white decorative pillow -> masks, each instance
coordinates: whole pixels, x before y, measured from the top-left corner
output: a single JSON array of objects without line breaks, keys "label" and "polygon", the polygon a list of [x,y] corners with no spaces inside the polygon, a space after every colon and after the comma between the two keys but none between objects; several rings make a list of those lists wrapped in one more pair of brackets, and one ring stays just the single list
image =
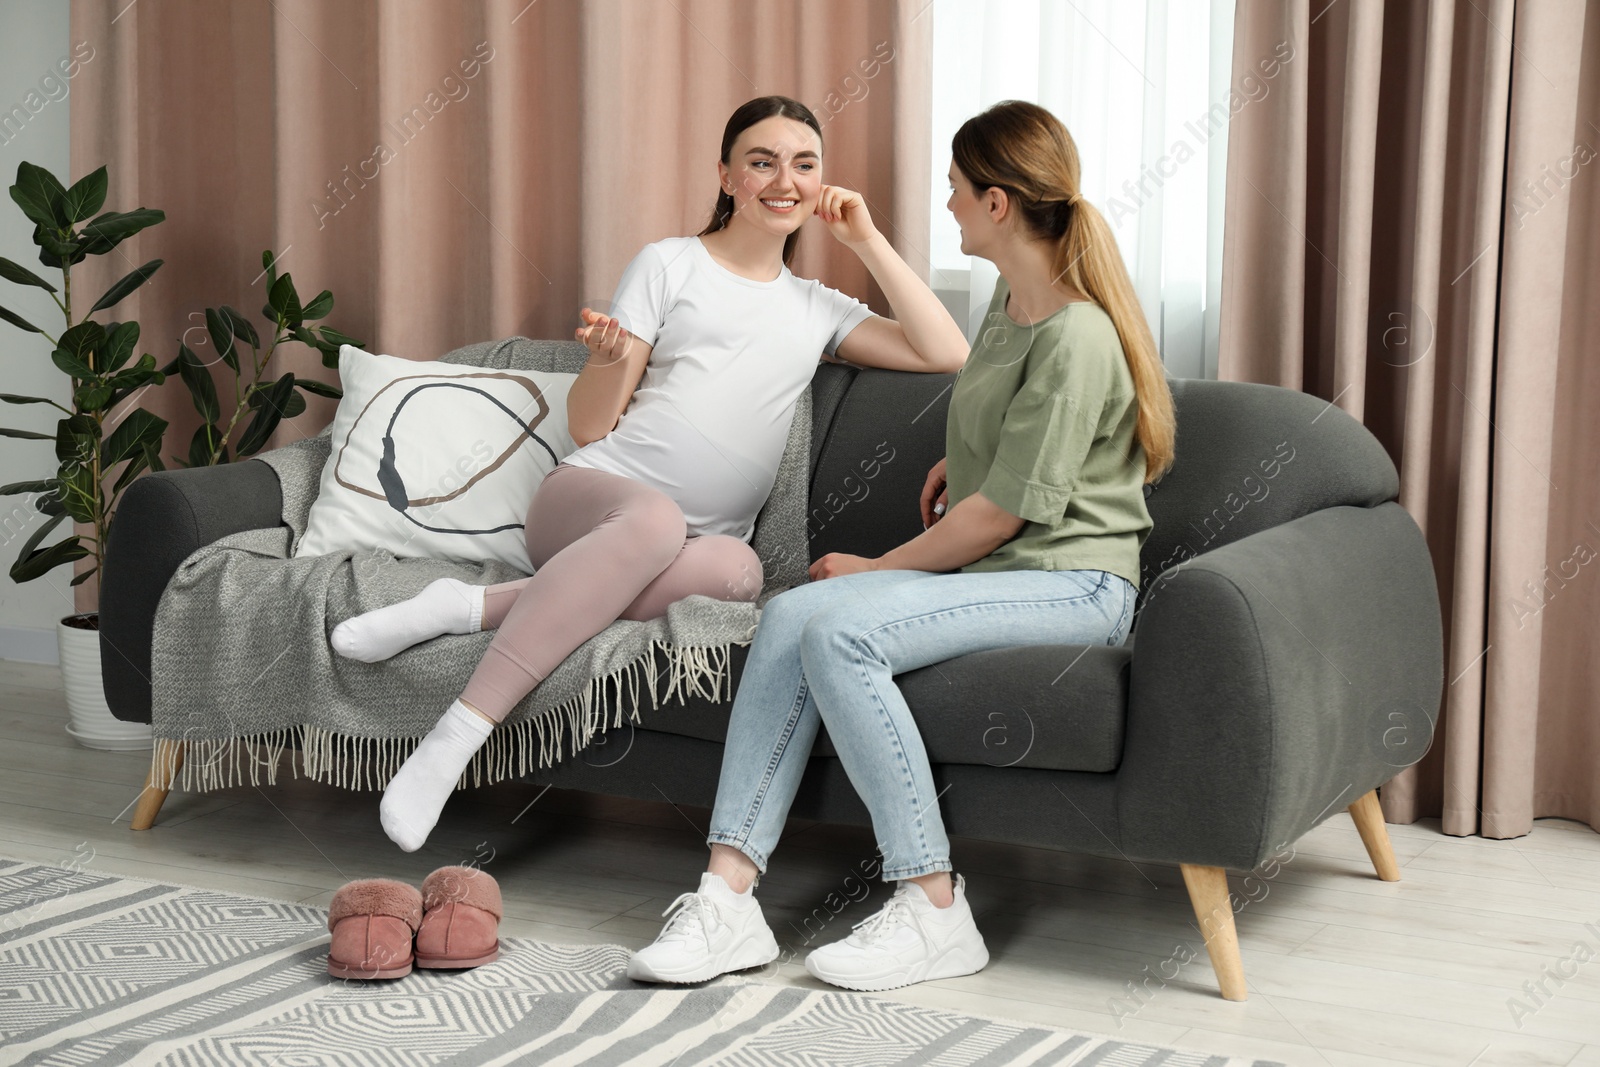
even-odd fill
[{"label": "white decorative pillow", "polygon": [[331,451],[295,557],[385,548],[397,557],[425,557],[475,563],[496,558],[530,575],[535,571],[526,550],[524,523],[529,505],[542,478],[577,447],[567,429],[566,399],[577,374],[527,370],[500,370],[453,363],[417,361],[369,352],[347,344],[340,347],[339,369],[343,396],[338,405],[331,434]]}]

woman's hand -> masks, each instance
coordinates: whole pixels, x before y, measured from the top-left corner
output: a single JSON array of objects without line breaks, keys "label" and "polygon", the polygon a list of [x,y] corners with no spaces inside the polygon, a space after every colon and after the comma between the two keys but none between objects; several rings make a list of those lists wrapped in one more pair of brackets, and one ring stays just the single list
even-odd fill
[{"label": "woman's hand", "polygon": [[831,234],[844,245],[851,246],[864,243],[879,233],[873,224],[863,198],[860,194],[844,187],[824,184],[814,213],[827,225]]},{"label": "woman's hand", "polygon": [[[923,524],[925,529],[929,528],[943,516],[947,503],[946,459],[942,458],[930,471],[920,498],[920,507]],[[933,509],[936,505],[942,509],[936,513]]]},{"label": "woman's hand", "polygon": [[812,580],[817,580],[879,569],[876,560],[854,555],[839,553],[828,553],[810,565],[809,573]]},{"label": "woman's hand", "polygon": [[584,307],[580,313],[586,325],[575,329],[575,339],[585,342],[589,349],[589,362],[607,366],[624,357],[633,339],[631,334],[622,327],[617,319],[594,312],[590,307]]}]

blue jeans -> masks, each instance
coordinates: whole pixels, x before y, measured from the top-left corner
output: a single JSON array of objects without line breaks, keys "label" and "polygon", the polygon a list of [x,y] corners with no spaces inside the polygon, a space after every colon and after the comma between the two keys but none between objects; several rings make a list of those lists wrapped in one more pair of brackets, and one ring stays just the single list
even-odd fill
[{"label": "blue jeans", "polygon": [[[735,695],[708,842],[733,846],[766,872],[822,721],[851,781],[871,815],[886,882],[951,870],[948,841],[940,815],[929,762],[918,729],[892,676],[972,652],[1037,644],[1122,644],[1130,624],[1136,593],[1129,580],[1099,570],[1022,570],[968,574],[889,569],[846,575],[806,583],[772,598],[764,608]],[[974,729],[984,726],[984,708],[973,708]]]}]

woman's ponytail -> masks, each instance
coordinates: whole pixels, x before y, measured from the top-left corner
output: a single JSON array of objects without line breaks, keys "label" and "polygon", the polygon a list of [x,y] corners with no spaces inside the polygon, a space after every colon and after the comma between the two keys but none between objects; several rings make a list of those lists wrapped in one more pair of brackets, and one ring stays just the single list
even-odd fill
[{"label": "woman's ponytail", "polygon": [[1134,384],[1138,405],[1137,436],[1146,458],[1145,482],[1153,482],[1171,467],[1175,454],[1175,416],[1171,393],[1156,345],[1111,230],[1103,216],[1079,191],[1080,164],[1075,144],[1065,126],[1046,109],[1026,101],[1010,100],[998,103],[961,125],[952,143],[955,164],[976,189],[1004,188],[1018,208],[1020,217],[1032,232],[1057,243],[1053,266],[1054,280],[1065,281],[1103,309],[1115,325]]}]

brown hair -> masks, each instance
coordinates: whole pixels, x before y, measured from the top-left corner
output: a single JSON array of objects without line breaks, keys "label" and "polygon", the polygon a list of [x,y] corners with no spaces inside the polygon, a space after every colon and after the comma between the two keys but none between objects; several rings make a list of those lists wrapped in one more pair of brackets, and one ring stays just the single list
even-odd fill
[{"label": "brown hair", "polygon": [[1057,243],[1052,270],[1106,311],[1117,330],[1134,383],[1138,408],[1137,436],[1146,456],[1145,482],[1153,482],[1170,467],[1174,459],[1176,428],[1172,396],[1156,346],[1111,229],[1100,212],[1080,194],[1080,156],[1065,125],[1047,109],[1027,101],[1005,99],[963,123],[952,140],[954,163],[978,193],[994,186],[1004,189],[1017,209],[1020,223],[1037,237]]},{"label": "brown hair", "polygon": [[[769,117],[782,117],[802,122],[809,126],[817,133],[820,157],[822,136],[819,122],[807,106],[793,99],[776,94],[751,99],[735,110],[726,123],[721,145],[720,161],[729,166],[732,149],[739,135],[749,127]],[[711,219],[706,226],[697,236],[703,236],[727,227],[734,207],[734,197],[720,188]],[[786,267],[790,264],[800,237],[800,227],[785,238],[782,260]]]}]

